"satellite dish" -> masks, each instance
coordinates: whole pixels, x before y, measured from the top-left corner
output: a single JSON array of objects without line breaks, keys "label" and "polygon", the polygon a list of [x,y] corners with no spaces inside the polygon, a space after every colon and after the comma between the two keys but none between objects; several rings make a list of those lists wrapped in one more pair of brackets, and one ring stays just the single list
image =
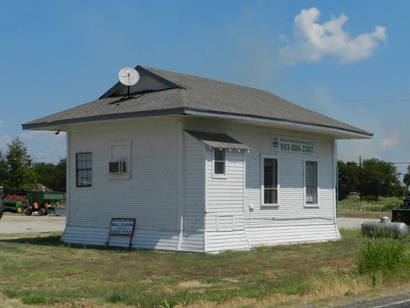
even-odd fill
[{"label": "satellite dish", "polygon": [[138,71],[133,68],[127,67],[125,67],[121,69],[118,75],[119,79],[120,82],[124,85],[129,87],[134,85],[139,81],[140,77]]},{"label": "satellite dish", "polygon": [[127,86],[127,93],[128,99],[130,96],[130,86],[134,85],[139,81],[140,77],[138,71],[132,68],[128,67],[123,67],[118,74],[119,80],[123,85]]}]

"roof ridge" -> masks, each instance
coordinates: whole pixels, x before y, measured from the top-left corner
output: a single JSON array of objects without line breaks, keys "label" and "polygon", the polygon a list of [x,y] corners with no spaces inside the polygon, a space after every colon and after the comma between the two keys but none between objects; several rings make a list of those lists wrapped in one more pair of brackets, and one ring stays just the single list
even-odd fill
[{"label": "roof ridge", "polygon": [[[157,74],[159,73],[154,71],[157,71],[167,73],[177,74],[178,75],[192,77],[200,79],[204,79],[208,81],[217,82],[218,82],[222,83],[226,85],[238,87],[246,89],[249,89],[266,93],[273,95],[281,99],[284,99],[266,90],[262,89],[245,85],[240,84],[236,84],[232,82],[222,80],[214,79],[207,77],[200,76],[186,73],[182,73],[174,71],[156,68],[142,65],[137,65],[139,66],[146,70],[150,71],[152,73]],[[168,79],[162,76],[160,76],[161,78],[166,79]],[[172,82],[177,84],[176,82],[172,81]]]},{"label": "roof ridge", "polygon": [[[153,72],[145,67],[140,65],[138,65],[134,68],[137,70],[140,68],[146,72],[148,72],[151,76],[155,78],[156,77],[160,79],[160,81],[166,82],[167,83],[171,86],[176,86],[181,88],[185,88],[183,86],[174,81],[169,80],[169,79],[159,75],[155,72]],[[155,76],[152,76],[153,75]]]}]

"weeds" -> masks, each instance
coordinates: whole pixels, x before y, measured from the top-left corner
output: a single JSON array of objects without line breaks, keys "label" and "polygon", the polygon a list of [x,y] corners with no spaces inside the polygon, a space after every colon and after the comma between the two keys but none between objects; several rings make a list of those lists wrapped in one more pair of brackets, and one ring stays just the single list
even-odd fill
[{"label": "weeds", "polygon": [[37,305],[41,304],[46,305],[51,305],[56,304],[61,302],[61,301],[58,297],[50,295],[41,294],[29,293],[29,294],[22,296],[21,299],[22,303],[28,305]]},{"label": "weeds", "polygon": [[339,201],[338,206],[338,210],[350,210],[370,212],[388,212],[398,205],[402,204],[402,200],[397,197],[380,197],[378,201],[366,198],[363,198],[361,203],[358,196],[350,196],[345,199],[341,201]]},{"label": "weeds", "polygon": [[410,265],[409,259],[408,250],[405,240],[402,240],[390,238],[376,238],[374,237],[366,241],[360,251],[357,264],[358,268],[360,274],[368,273],[385,272],[391,271],[398,267],[408,264]]},{"label": "weeds", "polygon": [[123,296],[117,293],[114,294],[109,297],[108,296],[107,302],[112,303],[117,303],[123,301]]}]

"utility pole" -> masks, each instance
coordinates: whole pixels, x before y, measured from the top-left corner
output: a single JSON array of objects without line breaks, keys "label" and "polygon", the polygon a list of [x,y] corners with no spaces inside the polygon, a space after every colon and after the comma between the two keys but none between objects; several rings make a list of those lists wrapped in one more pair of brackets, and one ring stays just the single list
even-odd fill
[{"label": "utility pole", "polygon": [[361,192],[362,190],[362,160],[360,155],[359,157],[359,202],[361,202],[362,196]]}]

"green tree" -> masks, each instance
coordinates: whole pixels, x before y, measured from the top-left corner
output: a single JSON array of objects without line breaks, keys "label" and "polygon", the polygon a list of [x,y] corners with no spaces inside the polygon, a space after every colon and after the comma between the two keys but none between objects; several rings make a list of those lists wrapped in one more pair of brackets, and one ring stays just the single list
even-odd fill
[{"label": "green tree", "polygon": [[35,176],[35,180],[36,184],[41,184],[46,186],[47,187],[52,188],[54,182],[55,174],[55,165],[51,163],[40,162],[38,163],[34,163],[33,166],[33,171]]},{"label": "green tree", "polygon": [[407,168],[407,172],[408,173],[404,174],[403,181],[404,183],[407,187],[407,189],[410,185],[410,164]]},{"label": "green tree", "polygon": [[385,196],[392,195],[393,189],[399,183],[399,176],[397,172],[397,168],[393,165],[387,162],[375,158],[371,158],[373,159],[364,160],[362,170],[362,181],[361,194],[369,196],[371,195],[375,197],[377,202],[379,196]]},{"label": "green tree", "polygon": [[41,184],[55,191],[65,192],[66,188],[66,159],[61,159],[57,165],[49,163],[40,162],[33,165],[33,169],[35,176],[37,184]]},{"label": "green tree", "polygon": [[356,162],[348,162],[338,161],[338,193],[339,201],[343,199],[351,192],[358,192],[359,188],[360,178],[359,180],[360,172],[360,168]]},{"label": "green tree", "polygon": [[9,191],[29,190],[34,187],[34,175],[31,166],[32,161],[30,157],[27,153],[27,149],[23,142],[16,137],[8,146],[8,150],[6,154],[7,166],[8,175],[7,176],[5,188]]},{"label": "green tree", "polygon": [[55,172],[55,182],[53,187],[55,191],[64,192],[66,191],[66,159],[63,159],[59,161],[60,162],[56,165]]},{"label": "green tree", "polygon": [[4,186],[3,187],[7,186],[8,176],[8,167],[6,158],[2,152],[0,152],[0,186]]},{"label": "green tree", "polygon": [[407,187],[404,185],[399,181],[397,183],[393,184],[392,189],[392,196],[401,197],[405,196],[407,193]]}]

